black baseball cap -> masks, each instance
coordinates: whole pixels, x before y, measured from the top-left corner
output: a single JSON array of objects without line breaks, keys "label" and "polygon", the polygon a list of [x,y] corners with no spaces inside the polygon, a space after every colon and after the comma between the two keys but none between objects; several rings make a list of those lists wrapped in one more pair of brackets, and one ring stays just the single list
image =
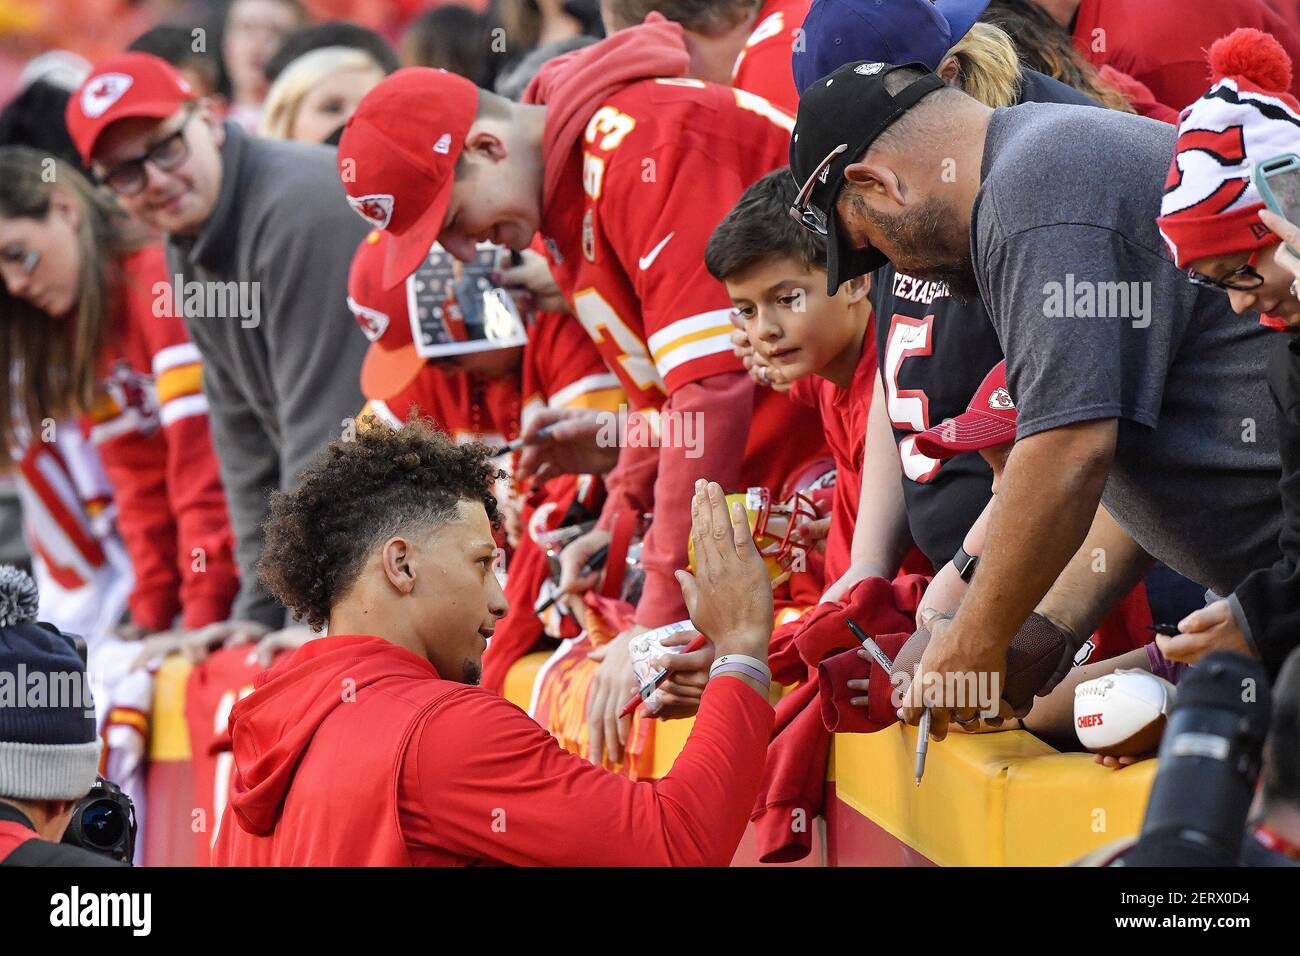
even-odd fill
[{"label": "black baseball cap", "polygon": [[[815,82],[802,93],[790,148],[790,168],[799,193],[789,212],[804,226],[827,237],[827,295],[834,295],[843,281],[875,271],[889,260],[877,249],[855,249],[840,234],[834,208],[846,168],[857,160],[882,132],[918,101],[947,84],[921,62],[897,65],[866,61],[849,62]],[[909,67],[925,74],[895,94],[887,93],[883,79],[892,71]]]}]

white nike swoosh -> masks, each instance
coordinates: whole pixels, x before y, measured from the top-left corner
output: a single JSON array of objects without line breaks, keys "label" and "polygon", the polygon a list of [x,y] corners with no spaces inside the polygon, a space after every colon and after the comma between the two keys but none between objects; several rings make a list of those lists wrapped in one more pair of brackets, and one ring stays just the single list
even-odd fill
[{"label": "white nike swoosh", "polygon": [[646,255],[639,258],[638,262],[640,270],[645,271],[651,266],[664,247],[675,235],[675,231],[670,233]]}]

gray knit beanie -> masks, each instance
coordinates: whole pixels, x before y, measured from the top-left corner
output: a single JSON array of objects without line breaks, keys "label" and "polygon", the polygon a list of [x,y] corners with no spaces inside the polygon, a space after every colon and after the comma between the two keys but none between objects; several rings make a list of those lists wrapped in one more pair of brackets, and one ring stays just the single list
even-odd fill
[{"label": "gray knit beanie", "polygon": [[50,625],[35,622],[38,600],[36,585],[28,575],[13,566],[0,566],[0,797],[24,800],[76,800],[88,793],[96,778],[101,750],[85,668],[71,641]]}]

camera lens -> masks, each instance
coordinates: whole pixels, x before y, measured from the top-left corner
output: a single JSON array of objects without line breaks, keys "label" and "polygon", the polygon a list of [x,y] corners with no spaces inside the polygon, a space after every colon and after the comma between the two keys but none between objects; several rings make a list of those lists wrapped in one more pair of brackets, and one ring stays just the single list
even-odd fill
[{"label": "camera lens", "polygon": [[123,837],[125,826],[124,817],[119,808],[110,801],[103,800],[94,802],[82,812],[82,828],[87,840],[95,846],[106,850],[115,847]]}]

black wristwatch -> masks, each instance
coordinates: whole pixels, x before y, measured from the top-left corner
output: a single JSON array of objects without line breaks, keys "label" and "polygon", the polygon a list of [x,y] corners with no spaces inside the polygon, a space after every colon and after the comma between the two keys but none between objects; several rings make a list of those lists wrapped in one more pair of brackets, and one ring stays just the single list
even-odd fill
[{"label": "black wristwatch", "polygon": [[979,558],[968,553],[963,546],[960,546],[951,561],[963,581],[970,583],[976,570]]}]

